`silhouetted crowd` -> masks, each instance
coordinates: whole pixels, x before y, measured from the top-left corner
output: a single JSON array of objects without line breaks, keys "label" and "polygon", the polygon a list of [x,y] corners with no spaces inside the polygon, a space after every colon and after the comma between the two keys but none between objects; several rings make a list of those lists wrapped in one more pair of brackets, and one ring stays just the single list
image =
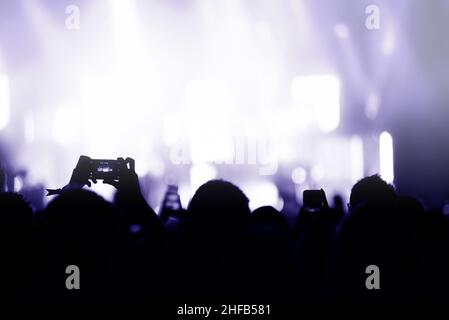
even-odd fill
[{"label": "silhouetted crowd", "polygon": [[[166,209],[158,216],[142,196],[132,159],[128,159],[119,180],[104,181],[118,188],[113,203],[82,187],[90,182],[80,167],[75,168],[69,184],[60,190],[43,211],[33,212],[26,200],[20,194],[5,192],[0,194],[1,295],[20,301],[59,301],[161,299],[243,299],[288,300],[334,298],[376,299],[431,298],[445,298],[449,296],[449,225],[447,217],[440,211],[426,211],[417,199],[406,196],[399,196],[393,187],[376,175],[364,178],[353,186],[347,212],[342,204],[334,207],[325,206],[316,213],[301,209],[293,228],[289,227],[283,215],[273,207],[262,207],[251,212],[248,205],[249,200],[237,186],[222,180],[212,180],[201,186],[195,193],[186,209]],[[80,272],[80,289],[68,289],[66,267],[76,265]],[[378,267],[379,288],[367,288],[367,266]]]}]

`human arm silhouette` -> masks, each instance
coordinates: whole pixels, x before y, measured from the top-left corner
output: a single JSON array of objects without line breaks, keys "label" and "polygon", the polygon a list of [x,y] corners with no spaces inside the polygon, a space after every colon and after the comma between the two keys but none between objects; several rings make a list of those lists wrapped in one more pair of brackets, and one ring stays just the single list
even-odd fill
[{"label": "human arm silhouette", "polygon": [[142,229],[142,234],[145,235],[151,234],[152,236],[159,235],[165,231],[162,223],[154,211],[148,204],[144,198],[141,191],[138,176],[135,171],[135,160],[129,157],[125,159],[118,157],[120,175],[119,179],[104,179],[102,183],[114,186],[117,190],[115,198],[115,204],[124,215],[124,217],[129,226],[134,225],[140,225]]},{"label": "human arm silhouette", "polygon": [[78,160],[76,167],[73,169],[71,177],[68,184],[62,188],[58,189],[47,189],[47,196],[62,194],[63,193],[70,190],[81,189],[86,185],[91,188],[92,183],[97,183],[96,179],[89,179],[89,165],[91,158],[85,155],[81,155]]},{"label": "human arm silhouette", "polygon": [[[129,226],[134,225],[139,225],[143,235],[150,233],[153,234],[159,234],[164,231],[163,225],[159,218],[153,210],[148,204],[142,195],[139,183],[138,177],[135,171],[135,160],[131,158],[117,158],[117,168],[120,175],[114,179],[110,178],[103,179],[103,183],[114,186],[117,190],[115,198],[115,204],[119,210],[123,213],[124,219]],[[91,158],[85,155],[81,155],[72,173],[69,183],[61,189],[47,189],[49,195],[54,195],[63,193],[70,190],[82,189],[86,185],[90,187],[98,181],[92,177],[91,170]]]}]

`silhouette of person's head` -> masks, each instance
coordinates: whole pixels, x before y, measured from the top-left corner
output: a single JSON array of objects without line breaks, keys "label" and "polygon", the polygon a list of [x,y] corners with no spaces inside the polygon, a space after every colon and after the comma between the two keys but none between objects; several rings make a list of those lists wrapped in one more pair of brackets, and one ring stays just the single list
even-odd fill
[{"label": "silhouette of person's head", "polygon": [[212,180],[200,186],[189,203],[182,228],[179,246],[180,250],[178,256],[184,264],[187,258],[189,262],[184,269],[185,273],[178,280],[191,295],[208,296],[226,292],[238,287],[238,280],[236,275],[241,268],[238,257],[238,253],[247,230],[250,211],[248,205],[249,200],[241,190],[230,182],[219,180]]},{"label": "silhouette of person's head", "polygon": [[115,228],[115,212],[112,205],[101,197],[91,191],[83,190],[72,190],[61,195],[52,201],[48,206],[44,214],[44,221],[45,231],[58,237],[61,241],[65,239],[72,245],[85,245],[87,250],[101,243],[105,244],[110,239]]},{"label": "silhouette of person's head", "polygon": [[263,297],[278,298],[288,293],[286,290],[292,282],[291,255],[288,234],[288,225],[281,213],[271,206],[263,206],[253,211],[250,216],[250,224],[247,235],[240,258],[240,263],[241,271],[240,278],[245,294],[259,298]]},{"label": "silhouette of person's head", "polygon": [[10,192],[0,193],[0,251],[2,255],[2,262],[0,265],[0,274],[8,276],[3,278],[0,290],[3,296],[15,299],[22,298],[30,284],[30,274],[29,266],[32,261],[31,257],[32,249],[33,213],[30,206],[21,195]]},{"label": "silhouette of person's head", "polygon": [[[363,179],[356,183],[353,187],[350,200],[351,204],[351,213],[342,224],[338,233],[336,258],[342,263],[339,270],[341,277],[341,286],[348,294],[363,297],[384,297],[404,295],[413,295],[416,289],[417,283],[408,281],[418,276],[419,266],[417,247],[410,229],[400,212],[403,206],[398,206],[398,201],[394,188],[378,176],[374,175]],[[382,271],[382,291],[367,291],[360,281],[360,273],[364,271],[367,266],[372,264],[378,266]]]},{"label": "silhouette of person's head", "polygon": [[398,196],[397,201],[399,211],[403,214],[407,222],[417,227],[425,216],[425,210],[422,204],[416,198],[409,196],[405,196],[401,195],[403,196]]},{"label": "silhouette of person's head", "polygon": [[338,194],[333,197],[333,209],[338,212],[344,212],[345,208],[344,209],[344,204],[343,199],[341,195]]},{"label": "silhouette of person's head", "polygon": [[119,233],[117,216],[113,206],[98,195],[90,191],[80,189],[66,192],[54,199],[47,207],[43,215],[42,228],[47,252],[49,279],[59,286],[64,283],[59,277],[66,276],[63,272],[66,266],[74,264],[83,270],[84,288],[99,290],[106,289],[106,283],[109,285],[117,246],[117,241]]},{"label": "silhouette of person's head", "polygon": [[251,226],[256,227],[267,227],[279,229],[281,231],[287,233],[288,231],[288,225],[281,213],[277,210],[271,206],[262,206],[253,211],[250,216],[250,220]]},{"label": "silhouette of person's head", "polygon": [[208,232],[222,231],[229,232],[241,230],[247,226],[250,212],[248,205],[249,200],[241,190],[230,182],[219,180],[212,180],[200,186],[191,200],[188,207],[187,222],[191,227],[203,229],[201,230]]},{"label": "silhouette of person's head", "polygon": [[385,204],[392,203],[396,197],[396,193],[393,186],[384,181],[378,174],[366,177],[358,181],[353,187],[351,191],[350,200],[350,207],[354,207],[364,203],[379,204]]},{"label": "silhouette of person's head", "polygon": [[15,193],[9,192],[0,193],[0,221],[1,225],[5,227],[5,230],[2,230],[2,234],[11,232],[16,233],[26,228],[31,228],[33,221],[33,214],[32,209],[28,202],[20,195]]}]

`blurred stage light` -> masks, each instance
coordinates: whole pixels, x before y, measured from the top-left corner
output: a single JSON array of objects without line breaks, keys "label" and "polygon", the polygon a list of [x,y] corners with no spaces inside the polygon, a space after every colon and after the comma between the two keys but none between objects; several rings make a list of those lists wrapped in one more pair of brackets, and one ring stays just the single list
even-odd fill
[{"label": "blurred stage light", "polygon": [[382,41],[381,46],[381,52],[385,55],[391,55],[395,47],[396,42],[396,38],[394,32],[391,30],[387,30]]},{"label": "blurred stage light", "polygon": [[191,190],[189,185],[187,184],[180,184],[179,186],[178,193],[180,197],[181,205],[183,208],[187,208],[188,205],[193,195],[196,190]]},{"label": "blurred stage light", "polygon": [[125,74],[129,72],[134,73],[139,71],[145,59],[143,52],[141,29],[139,25],[138,9],[134,0],[109,0],[110,13],[111,13],[115,44],[114,53],[115,55],[117,71]]},{"label": "blurred stage light", "polygon": [[196,164],[191,167],[190,172],[190,182],[191,194],[194,194],[199,187],[203,184],[210,180],[215,179],[217,175],[217,171],[216,167],[210,164]]},{"label": "blurred stage light", "polygon": [[[302,1],[293,1],[298,8],[295,21],[279,21],[285,18],[278,15],[279,6],[270,2],[265,8],[274,14],[255,21],[253,16],[247,14],[246,7],[235,3],[222,6],[203,1],[196,3],[183,14],[181,7],[152,4],[143,8],[138,0],[109,0],[104,4],[83,8],[83,35],[80,43],[67,38],[66,30],[61,29],[43,5],[24,6],[36,39],[42,39],[42,57],[36,60],[37,69],[29,68],[29,77],[34,81],[40,76],[39,66],[54,68],[61,66],[55,57],[68,58],[60,52],[73,52],[70,63],[78,73],[61,72],[61,90],[45,97],[56,103],[74,100],[73,84],[79,80],[81,84],[79,123],[67,110],[57,112],[58,124],[52,126],[54,109],[36,109],[34,114],[25,114],[24,118],[12,117],[8,129],[23,125],[24,142],[42,141],[53,146],[56,140],[65,146],[54,149],[62,152],[49,155],[48,160],[39,162],[28,154],[24,157],[38,177],[47,176],[52,186],[58,186],[72,168],[68,161],[61,163],[58,158],[73,159],[80,149],[93,157],[131,156],[136,159],[136,169],[140,176],[150,172],[158,178],[173,167],[159,157],[163,144],[172,149],[182,137],[196,167],[178,166],[174,170],[184,178],[185,191],[181,197],[188,199],[198,186],[217,174],[216,168],[202,163],[221,163],[231,160],[231,164],[261,165],[272,162],[271,155],[275,155],[282,169],[288,167],[286,172],[294,182],[314,187],[318,184],[340,184],[341,180],[347,181],[363,172],[363,146],[354,141],[349,148],[349,138],[344,136],[345,148],[336,158],[334,150],[322,155],[323,149],[307,130],[312,124],[327,133],[336,129],[340,121],[340,84],[337,75],[328,69],[327,74],[296,77],[290,86],[296,106],[289,106],[290,91],[281,90],[283,81],[291,81],[291,70],[318,70],[329,62],[321,55],[320,38],[310,22],[312,18]],[[360,60],[351,40],[354,35],[345,23],[327,25],[328,30],[343,50],[349,66],[345,71],[362,87]],[[247,179],[254,178],[246,165],[231,166]],[[302,155],[314,143],[316,151],[303,162]],[[39,167],[57,168],[54,163],[61,167],[59,177],[50,169],[44,174]],[[377,49],[388,48],[388,36],[385,32]],[[298,164],[308,169],[317,163],[323,166],[310,171],[294,169]],[[294,24],[304,37],[297,38],[297,32],[287,33]],[[285,52],[296,52],[294,60],[285,59]],[[373,107],[366,112],[372,117],[378,110]],[[190,191],[189,170],[193,181],[194,187]],[[186,97],[182,97],[182,89],[187,82]],[[82,143],[78,146],[71,143],[79,137]],[[365,151],[378,147],[369,145],[367,140]],[[336,134],[330,134],[318,139],[327,140]],[[4,114],[0,108],[0,130]],[[357,163],[352,172],[349,163]],[[278,22],[289,29],[282,31]],[[367,105],[376,106],[375,98]],[[272,139],[275,143],[275,153],[271,146]],[[312,69],[302,69],[304,63]],[[48,125],[51,130],[41,130]],[[251,129],[256,132],[251,139]],[[40,120],[47,117],[49,122]]]},{"label": "blurred stage light", "polygon": [[318,164],[312,167],[310,174],[311,178],[316,182],[317,182],[321,181],[324,177],[325,175],[325,171],[322,165]]},{"label": "blurred stage light", "polygon": [[215,79],[210,79],[206,80],[195,80],[187,83],[184,102],[185,106],[183,117],[184,129],[189,145],[191,159],[193,163],[215,162],[216,163],[228,163],[233,161],[235,154],[235,145],[234,136],[231,126],[233,122],[234,112],[234,106],[229,100],[230,93],[226,82]]},{"label": "blurred stage light", "polygon": [[380,174],[383,179],[389,183],[392,183],[394,179],[394,165],[393,144],[393,140],[391,134],[385,131],[380,134],[379,141],[379,147],[380,169]]},{"label": "blurred stage light", "polygon": [[337,37],[341,39],[345,39],[348,38],[349,34],[349,32],[348,27],[344,24],[336,24],[334,27],[334,32]]},{"label": "blurred stage light", "polygon": [[296,184],[301,184],[305,182],[307,177],[307,173],[305,169],[301,167],[298,167],[293,170],[291,175],[292,181]]},{"label": "blurred stage light", "polygon": [[364,166],[363,145],[363,141],[361,137],[357,135],[355,135],[350,138],[350,159],[351,177],[351,181],[354,183],[363,178],[364,174]]},{"label": "blurred stage light", "polygon": [[163,138],[165,145],[170,146],[174,145],[175,143],[179,142],[182,136],[182,121],[180,115],[176,112],[172,112],[167,114],[164,118],[163,123]]},{"label": "blurred stage light", "polygon": [[373,120],[377,118],[379,109],[380,102],[380,98],[378,94],[374,92],[369,92],[369,93],[366,99],[365,110],[365,114],[368,119]]},{"label": "blurred stage light", "polygon": [[[147,120],[154,110],[141,108],[141,105],[146,101],[139,90],[135,91],[132,87],[132,81],[127,77],[122,78],[116,74],[112,74],[108,76],[87,76],[82,80],[81,85],[82,122],[84,133],[83,141],[85,150],[94,156],[103,157],[116,157],[118,153],[131,155],[131,152],[140,152],[139,148],[141,139],[145,139],[146,145],[146,151],[148,151],[151,141],[153,127],[148,125]],[[145,128],[147,135],[143,136],[139,131]],[[133,144],[129,143],[133,140]]]},{"label": "blurred stage light", "polygon": [[293,99],[304,112],[312,112],[314,121],[322,131],[327,132],[332,131],[338,127],[340,120],[340,86],[339,79],[334,75],[327,75],[298,76],[293,79],[291,87],[292,95]]},{"label": "blurred stage light", "polygon": [[24,136],[25,142],[29,144],[33,142],[34,140],[35,134],[34,115],[32,111],[28,111],[24,117]]},{"label": "blurred stage light", "polygon": [[14,179],[13,183],[14,192],[20,192],[22,190],[24,183],[23,178],[18,176],[17,175]]},{"label": "blurred stage light", "polygon": [[269,181],[258,181],[256,184],[256,182],[245,185],[242,186],[242,190],[249,199],[250,199],[249,206],[252,211],[262,206],[272,206],[278,210],[282,210],[282,202],[280,201],[278,189],[275,184]]},{"label": "blurred stage light", "polygon": [[8,125],[10,118],[10,89],[9,80],[7,76],[6,75],[0,74],[0,130],[4,129]]},{"label": "blurred stage light", "polygon": [[136,173],[140,176],[142,176],[149,173],[154,176],[159,178],[162,177],[165,172],[165,165],[161,158],[156,155],[155,155],[148,157],[144,164],[142,166],[140,170],[140,171],[136,169]]},{"label": "blurred stage light", "polygon": [[79,112],[77,108],[73,107],[62,107],[57,109],[53,120],[53,136],[56,141],[63,145],[69,145],[75,142],[80,142],[80,134],[81,120]]}]

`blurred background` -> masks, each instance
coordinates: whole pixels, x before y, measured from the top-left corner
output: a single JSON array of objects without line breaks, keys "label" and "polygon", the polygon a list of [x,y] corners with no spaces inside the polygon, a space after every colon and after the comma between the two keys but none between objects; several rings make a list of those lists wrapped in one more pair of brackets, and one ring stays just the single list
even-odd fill
[{"label": "blurred background", "polygon": [[[324,187],[329,199],[338,194],[346,200],[354,182],[366,175],[377,173],[396,186],[399,192],[416,196],[429,207],[442,205],[449,197],[449,38],[449,2],[444,0],[351,1],[297,0],[272,1],[266,0],[174,0],[12,1],[0,0],[0,157],[5,178],[3,188],[28,194],[36,207],[42,206],[43,187],[62,187],[67,183],[80,154],[96,158],[134,157],[145,195],[153,207],[159,207],[167,184],[179,184],[182,205],[186,206],[196,187],[212,178],[225,178],[237,184],[247,193],[252,209],[261,205],[272,205],[287,212],[297,212],[303,189]],[[111,200],[113,188],[98,183],[93,189]],[[378,9],[378,26],[373,29],[366,26],[374,18],[370,5]]]}]

